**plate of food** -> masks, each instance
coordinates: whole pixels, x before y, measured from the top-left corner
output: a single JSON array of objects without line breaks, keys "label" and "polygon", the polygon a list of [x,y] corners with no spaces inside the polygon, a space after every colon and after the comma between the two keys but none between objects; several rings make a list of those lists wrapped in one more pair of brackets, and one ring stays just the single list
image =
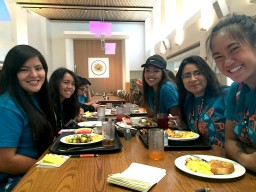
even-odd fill
[{"label": "plate of food", "polygon": [[92,112],[86,111],[83,116],[83,117],[90,118],[88,117],[93,117],[97,115],[97,112]]},{"label": "plate of food", "polygon": [[102,135],[91,133],[93,134],[74,134],[62,137],[60,140],[62,143],[74,145],[86,145],[101,142],[103,138]]},{"label": "plate of food", "polygon": [[185,131],[175,130],[167,129],[166,131],[168,135],[168,139],[170,140],[179,141],[187,141],[194,140],[198,139],[200,135],[197,133],[190,131]]},{"label": "plate of food", "polygon": [[132,128],[132,125],[128,124],[124,122],[117,122],[116,125],[122,128]]},{"label": "plate of food", "polygon": [[83,127],[91,127],[102,126],[102,122],[100,121],[83,121],[85,122],[80,122],[79,121],[78,126]]},{"label": "plate of food", "polygon": [[132,123],[134,127],[141,128],[145,127],[149,128],[153,128],[157,127],[157,123],[153,121],[152,120],[147,118],[148,117],[142,117],[138,122],[134,123]]},{"label": "plate of food", "polygon": [[215,156],[205,155],[185,155],[180,157],[176,158],[175,163],[176,167],[185,172],[189,174],[201,177],[209,178],[214,179],[227,179],[236,178],[241,176],[245,174],[246,170],[243,166],[236,162],[225,158]]},{"label": "plate of food", "polygon": [[135,136],[137,132],[137,129],[132,127],[132,125],[130,125],[124,122],[117,122],[116,124],[117,128],[116,126],[117,129],[116,129],[119,136],[124,136],[124,133],[126,129],[130,129],[132,137],[133,136]]},{"label": "plate of food", "polygon": [[75,134],[90,134],[94,132],[92,128],[88,128],[84,127],[85,128],[79,128],[74,130]]}]

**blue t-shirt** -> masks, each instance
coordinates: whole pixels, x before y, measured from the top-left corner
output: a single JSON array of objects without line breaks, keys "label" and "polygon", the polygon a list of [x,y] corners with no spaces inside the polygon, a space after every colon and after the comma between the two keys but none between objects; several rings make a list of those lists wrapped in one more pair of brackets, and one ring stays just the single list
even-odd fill
[{"label": "blue t-shirt", "polygon": [[[40,157],[35,147],[33,140],[32,130],[30,126],[29,120],[27,116],[24,112],[13,100],[8,93],[3,93],[5,94],[0,95],[0,126],[1,124],[0,133],[0,148],[17,148],[16,153],[36,159]],[[8,175],[4,173],[0,173],[0,180]],[[35,96],[32,100],[35,101]]]},{"label": "blue t-shirt", "polygon": [[[160,90],[159,103],[159,108],[158,112],[160,113],[164,113],[168,114],[169,113],[169,109],[178,105],[178,92],[177,88],[172,82],[168,81],[162,85]],[[152,91],[149,96],[149,106],[151,110],[151,111],[155,111],[156,107],[154,101],[156,96],[152,88]]]},{"label": "blue t-shirt", "polygon": [[[250,89],[246,84],[237,84],[239,83],[234,82],[231,86],[228,96],[228,105],[225,114],[227,119],[228,119],[234,122],[235,124],[234,128],[234,132],[237,138],[243,143],[249,145],[256,146],[256,88],[252,89]],[[239,85],[242,87],[238,88]]]},{"label": "blue t-shirt", "polygon": [[[195,97],[191,95],[187,97],[184,105],[184,109],[186,117],[187,122],[190,130],[201,134],[205,140],[212,144],[215,144],[219,146],[223,146],[224,144],[225,132],[224,127],[225,129],[225,117],[224,115],[227,103],[227,95],[229,88],[225,88],[223,91],[223,95],[221,96],[210,97],[206,95],[201,97]],[[202,106],[202,111],[201,109]]]},{"label": "blue t-shirt", "polygon": [[83,103],[87,102],[87,96],[83,95],[79,95],[81,96],[78,96],[78,100],[80,104],[85,104]]}]

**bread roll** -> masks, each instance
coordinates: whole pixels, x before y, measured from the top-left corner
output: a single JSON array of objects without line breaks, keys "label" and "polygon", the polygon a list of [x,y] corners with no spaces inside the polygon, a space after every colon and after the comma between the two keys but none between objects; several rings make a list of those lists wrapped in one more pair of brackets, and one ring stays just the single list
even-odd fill
[{"label": "bread roll", "polygon": [[234,165],[232,163],[218,160],[211,160],[209,163],[211,167],[211,172],[216,175],[225,175],[230,174],[234,172]]}]

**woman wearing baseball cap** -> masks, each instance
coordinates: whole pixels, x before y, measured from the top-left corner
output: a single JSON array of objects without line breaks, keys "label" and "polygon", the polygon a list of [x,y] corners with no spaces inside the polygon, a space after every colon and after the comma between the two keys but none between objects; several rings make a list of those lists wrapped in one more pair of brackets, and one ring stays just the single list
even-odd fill
[{"label": "woman wearing baseball cap", "polygon": [[171,114],[174,116],[180,116],[180,111],[178,105],[178,92],[177,87],[174,81],[169,78],[168,74],[166,69],[167,63],[165,59],[159,55],[153,55],[146,60],[145,64],[140,66],[144,68],[142,76],[143,86],[143,99],[145,106],[147,110],[148,117],[151,117],[156,119],[156,115],[160,113],[167,114]]}]

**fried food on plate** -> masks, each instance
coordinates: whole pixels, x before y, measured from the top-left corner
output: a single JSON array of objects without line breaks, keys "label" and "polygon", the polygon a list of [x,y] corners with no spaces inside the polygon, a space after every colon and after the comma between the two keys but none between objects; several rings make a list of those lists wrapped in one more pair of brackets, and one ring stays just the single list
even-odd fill
[{"label": "fried food on plate", "polygon": [[226,175],[230,174],[234,172],[234,167],[233,163],[228,162],[219,160],[211,160],[208,162],[202,161],[201,159],[192,157],[194,158],[187,158],[185,164],[187,168],[195,172],[202,173],[208,175]]},{"label": "fried food on plate", "polygon": [[190,138],[195,136],[196,135],[192,132],[184,131],[174,131],[170,129],[167,129],[166,131],[168,135],[168,137],[177,138]]}]

